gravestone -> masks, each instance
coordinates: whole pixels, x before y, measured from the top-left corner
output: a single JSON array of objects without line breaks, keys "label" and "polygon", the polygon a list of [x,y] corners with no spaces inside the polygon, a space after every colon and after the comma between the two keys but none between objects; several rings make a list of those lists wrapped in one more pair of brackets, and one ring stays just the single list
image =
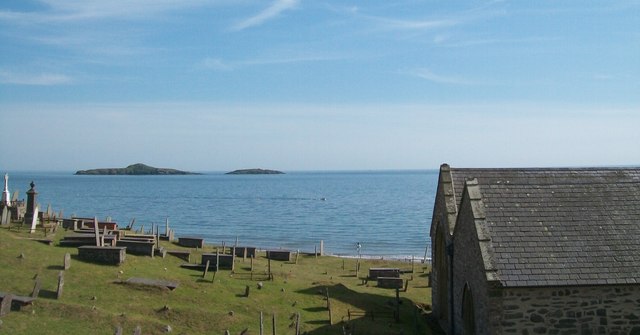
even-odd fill
[{"label": "gravestone", "polygon": [[71,258],[69,253],[65,253],[64,258],[64,266],[63,264],[64,270],[68,270],[70,268]]},{"label": "gravestone", "polygon": [[38,214],[37,204],[36,199],[38,194],[35,189],[35,183],[32,181],[30,184],[31,188],[27,192],[27,203],[24,218],[26,223],[31,223],[33,216],[37,218]]},{"label": "gravestone", "polygon": [[136,326],[135,330],[134,331],[134,335],[141,335],[142,333],[141,328],[140,326]]},{"label": "gravestone", "polygon": [[14,203],[18,201],[19,195],[19,191],[15,190],[17,191],[14,191],[13,196],[12,194],[11,202]]},{"label": "gravestone", "polygon": [[126,280],[126,283],[140,285],[152,286],[162,288],[166,288],[170,290],[175,290],[179,285],[180,283],[166,280],[146,278],[137,277],[133,277]]},{"label": "gravestone", "polygon": [[31,218],[31,224],[30,233],[35,233],[37,224],[38,222],[38,214],[37,216],[38,211],[38,207],[36,205],[35,209],[35,213]]},{"label": "gravestone", "polygon": [[64,271],[60,271],[59,274],[57,291],[56,292],[56,299],[60,299],[62,295],[63,291],[64,281]]},{"label": "gravestone", "polygon": [[7,206],[3,206],[1,220],[0,224],[3,226],[8,225],[10,220],[9,219],[9,209]]},{"label": "gravestone", "polygon": [[121,326],[117,326],[115,330],[115,333],[113,334],[118,335],[123,335],[123,330]]},{"label": "gravestone", "polygon": [[210,261],[208,260],[207,259],[203,275],[203,278],[207,278],[205,277],[207,276],[210,264]]},{"label": "gravestone", "polygon": [[95,241],[95,245],[98,246],[102,246],[100,236],[99,230],[97,217],[94,217],[94,227]]},{"label": "gravestone", "polygon": [[31,298],[36,298],[38,297],[41,286],[41,282],[40,277],[38,274],[35,279],[35,282],[34,287],[31,294]]},{"label": "gravestone", "polygon": [[13,300],[13,295],[9,293],[8,293],[6,294],[5,294],[0,305],[0,317],[2,317],[9,313],[11,309],[11,305]]}]

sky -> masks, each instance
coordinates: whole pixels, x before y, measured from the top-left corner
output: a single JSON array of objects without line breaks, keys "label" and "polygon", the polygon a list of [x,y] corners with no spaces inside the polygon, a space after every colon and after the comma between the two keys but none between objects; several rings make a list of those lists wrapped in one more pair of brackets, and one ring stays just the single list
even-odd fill
[{"label": "sky", "polygon": [[325,170],[435,169],[444,162],[457,167],[638,166],[640,156],[640,1],[480,1],[210,0],[3,0],[0,4],[0,170],[44,170],[67,171],[105,167],[123,167],[134,163],[196,171],[223,171],[244,168],[268,168],[286,171]]}]

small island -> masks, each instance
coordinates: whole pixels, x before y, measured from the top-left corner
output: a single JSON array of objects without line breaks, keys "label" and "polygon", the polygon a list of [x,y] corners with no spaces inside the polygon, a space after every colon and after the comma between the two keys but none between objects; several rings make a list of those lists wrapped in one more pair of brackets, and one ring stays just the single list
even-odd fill
[{"label": "small island", "polygon": [[75,175],[198,175],[201,173],[197,173],[167,168],[158,168],[139,163],[130,165],[125,168],[105,168],[85,170],[80,170],[75,173]]},{"label": "small island", "polygon": [[225,174],[232,175],[262,175],[269,174],[267,175],[280,174],[284,174],[284,172],[279,171],[275,170],[261,169],[258,168],[254,169],[243,169],[232,171]]}]

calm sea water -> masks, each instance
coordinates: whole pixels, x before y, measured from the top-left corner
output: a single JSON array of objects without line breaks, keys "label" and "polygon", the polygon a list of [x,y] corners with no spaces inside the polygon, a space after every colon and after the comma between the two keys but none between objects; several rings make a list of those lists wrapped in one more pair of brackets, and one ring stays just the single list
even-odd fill
[{"label": "calm sea water", "polygon": [[25,199],[31,180],[35,182],[41,210],[45,210],[49,203],[56,212],[62,209],[65,217],[76,216],[105,218],[109,216],[121,226],[125,226],[135,217],[137,229],[143,224],[146,231],[154,224],[160,224],[163,232],[166,217],[178,236],[202,236],[209,243],[221,243],[234,244],[237,237],[240,245],[255,246],[261,248],[281,248],[311,252],[323,239],[326,253],[345,256],[356,255],[356,242],[361,244],[361,254],[367,256],[410,257],[422,258],[429,242],[429,230],[438,176],[437,171],[378,171],[370,172],[293,172],[282,175],[225,175],[220,172],[194,176],[76,176],[71,172],[9,172],[9,187],[12,194],[16,190],[20,190],[20,199]]}]

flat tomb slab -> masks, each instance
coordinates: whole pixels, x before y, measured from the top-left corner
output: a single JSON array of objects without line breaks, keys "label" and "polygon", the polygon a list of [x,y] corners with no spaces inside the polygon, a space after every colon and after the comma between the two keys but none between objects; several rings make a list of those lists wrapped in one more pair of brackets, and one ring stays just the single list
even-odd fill
[{"label": "flat tomb slab", "polygon": [[[235,247],[235,256],[238,257],[244,257],[245,255],[245,249],[246,251],[246,257],[252,258],[256,256],[256,247]],[[234,250],[233,246],[231,249]]]},{"label": "flat tomb slab", "polygon": [[100,263],[105,264],[118,265],[124,262],[126,253],[126,247],[110,247],[88,246],[79,246],[78,249],[78,255],[81,260],[93,263]]},{"label": "flat tomb slab", "polygon": [[377,286],[381,288],[403,289],[403,282],[402,278],[390,277],[378,277],[377,280]]},{"label": "flat tomb slab", "polygon": [[188,262],[190,262],[191,251],[185,250],[167,250],[167,254],[172,255],[179,258],[184,260]]},{"label": "flat tomb slab", "polygon": [[290,261],[291,256],[292,252],[288,250],[270,250],[265,252],[268,259],[274,260],[285,261]]},{"label": "flat tomb slab", "polygon": [[[12,296],[12,304],[22,306],[30,305],[37,299],[31,297],[15,295],[11,294]],[[0,301],[2,301],[7,294],[9,294],[10,293],[0,292]]]},{"label": "flat tomb slab", "polygon": [[126,252],[132,254],[152,256],[153,258],[155,249],[155,242],[146,240],[118,240],[116,244],[119,247],[126,247]]},{"label": "flat tomb slab", "polygon": [[192,237],[179,237],[178,239],[178,243],[180,246],[196,248],[203,248],[204,246],[204,238]]},{"label": "flat tomb slab", "polygon": [[179,285],[179,283],[171,281],[156,279],[136,277],[132,277],[128,279],[127,278],[126,283],[133,284],[152,286],[156,287],[165,288],[172,290],[176,289]]},{"label": "flat tomb slab", "polygon": [[209,261],[209,270],[215,270],[218,258],[220,263],[219,262],[218,269],[224,269],[233,270],[234,260],[234,255],[218,254],[202,254],[201,265],[204,266],[206,265],[207,261]]},{"label": "flat tomb slab", "polygon": [[376,279],[379,277],[390,277],[399,278],[400,276],[400,270],[397,268],[370,268],[369,271],[369,279]]}]

